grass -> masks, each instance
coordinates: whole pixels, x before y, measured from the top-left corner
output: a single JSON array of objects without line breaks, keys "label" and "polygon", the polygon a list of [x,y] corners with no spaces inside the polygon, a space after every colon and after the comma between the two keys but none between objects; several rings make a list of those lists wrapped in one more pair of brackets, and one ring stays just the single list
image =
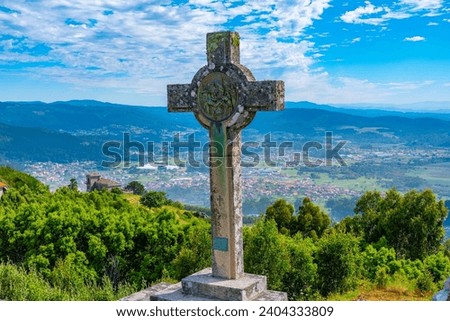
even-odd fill
[{"label": "grass", "polygon": [[379,185],[378,180],[373,178],[360,177],[356,179],[331,179],[331,184],[338,187],[350,189],[359,191],[376,190],[382,190],[382,187]]},{"label": "grass", "polygon": [[349,292],[343,294],[335,295],[330,296],[327,300],[332,301],[430,301],[433,293],[429,292],[423,293],[419,291],[412,291],[406,290],[401,287],[389,286],[385,288],[363,289],[359,289]]},{"label": "grass", "polygon": [[423,293],[417,290],[412,291],[400,286],[390,286],[383,288],[376,288],[369,290],[364,290],[359,292],[357,297],[352,300],[371,301],[430,301],[432,297],[432,292],[427,292]]},{"label": "grass", "polygon": [[140,203],[141,196],[139,195],[129,194],[125,193],[124,195],[123,193],[123,198],[127,200],[132,204],[135,205],[139,205]]},{"label": "grass", "polygon": [[419,177],[426,180],[430,184],[437,184],[446,186],[450,187],[450,175],[444,175],[442,174],[450,172],[450,163],[440,163],[438,164],[432,164],[412,170],[408,171],[407,175],[414,177]]},{"label": "grass", "polygon": [[[326,173],[317,173],[318,178],[312,178],[313,182],[317,185],[324,185],[326,184],[336,186],[336,187],[349,189],[363,192],[369,190],[384,190],[384,188],[380,185],[379,180],[374,178],[360,177],[355,179],[332,178]],[[308,176],[310,174],[302,174]]]},{"label": "grass", "polygon": [[402,280],[395,280],[382,287],[380,287],[370,283],[362,283],[357,289],[341,294],[335,294],[328,297],[327,300],[332,301],[430,301],[434,292],[422,292],[415,287],[413,283]]},{"label": "grass", "polygon": [[[28,271],[21,267],[8,263],[0,263],[0,300],[17,301],[114,301],[126,296],[136,291],[136,289],[128,284],[120,285],[118,289],[114,290],[112,285],[106,277],[101,284],[88,284],[75,282],[78,277],[71,273],[60,276],[54,282],[50,282],[42,277],[38,272],[32,271]],[[57,284],[69,284],[73,286],[60,286]]]}]

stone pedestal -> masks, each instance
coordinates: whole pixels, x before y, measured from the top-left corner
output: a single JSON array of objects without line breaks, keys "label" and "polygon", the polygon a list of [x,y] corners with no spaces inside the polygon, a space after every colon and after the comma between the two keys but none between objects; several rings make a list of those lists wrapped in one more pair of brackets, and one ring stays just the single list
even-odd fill
[{"label": "stone pedestal", "polygon": [[143,301],[147,300],[156,301],[287,301],[287,294],[283,292],[273,291],[267,290],[267,284],[265,276],[244,273],[242,277],[236,280],[213,277],[211,268],[207,268],[183,279],[180,283],[174,284],[161,283],[123,299],[125,301],[132,301],[136,300]]}]

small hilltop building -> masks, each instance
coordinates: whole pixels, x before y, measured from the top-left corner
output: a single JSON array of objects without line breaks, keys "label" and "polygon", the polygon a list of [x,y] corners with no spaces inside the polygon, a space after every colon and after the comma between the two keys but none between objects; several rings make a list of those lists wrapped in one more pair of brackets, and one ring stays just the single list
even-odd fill
[{"label": "small hilltop building", "polygon": [[102,176],[98,173],[91,173],[86,175],[86,192],[90,192],[94,190],[99,190],[106,189],[111,190],[114,188],[121,188],[121,184],[115,181],[108,179],[100,177]]}]

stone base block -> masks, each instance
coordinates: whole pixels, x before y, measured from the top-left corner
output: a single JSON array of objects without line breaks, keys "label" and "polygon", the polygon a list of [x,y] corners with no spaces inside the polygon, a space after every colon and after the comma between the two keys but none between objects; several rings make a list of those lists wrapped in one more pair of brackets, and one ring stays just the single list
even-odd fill
[{"label": "stone base block", "polygon": [[271,291],[267,290],[266,276],[255,275],[246,273],[242,278],[235,280],[231,280],[214,277],[212,275],[211,269],[207,268],[185,278],[179,283],[173,285],[159,284],[144,291],[148,294],[148,298],[153,301],[254,301],[287,301],[287,294],[283,292]]},{"label": "stone base block", "polygon": [[243,277],[236,280],[232,280],[213,277],[211,268],[207,268],[183,279],[182,284],[183,293],[189,295],[205,297],[210,297],[225,301],[247,301],[256,297],[267,289],[266,276],[255,275],[246,273]]},{"label": "stone base block", "polygon": [[229,280],[212,276],[211,268],[207,268],[185,278],[177,284],[161,283],[121,299],[121,301],[220,301],[287,301],[287,294],[283,292],[273,291],[267,290],[266,277],[247,273],[241,278],[237,280]]}]

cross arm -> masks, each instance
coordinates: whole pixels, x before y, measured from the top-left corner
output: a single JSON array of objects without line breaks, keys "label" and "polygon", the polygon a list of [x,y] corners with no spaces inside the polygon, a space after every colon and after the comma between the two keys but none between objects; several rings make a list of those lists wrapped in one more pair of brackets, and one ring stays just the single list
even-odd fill
[{"label": "cross arm", "polygon": [[168,112],[189,112],[193,110],[192,99],[190,87],[190,84],[179,84],[175,85],[167,85],[167,92]]},{"label": "cross arm", "polygon": [[248,111],[276,111],[283,110],[285,105],[285,87],[283,81],[257,81],[253,82],[249,82],[245,102],[245,106]]}]

